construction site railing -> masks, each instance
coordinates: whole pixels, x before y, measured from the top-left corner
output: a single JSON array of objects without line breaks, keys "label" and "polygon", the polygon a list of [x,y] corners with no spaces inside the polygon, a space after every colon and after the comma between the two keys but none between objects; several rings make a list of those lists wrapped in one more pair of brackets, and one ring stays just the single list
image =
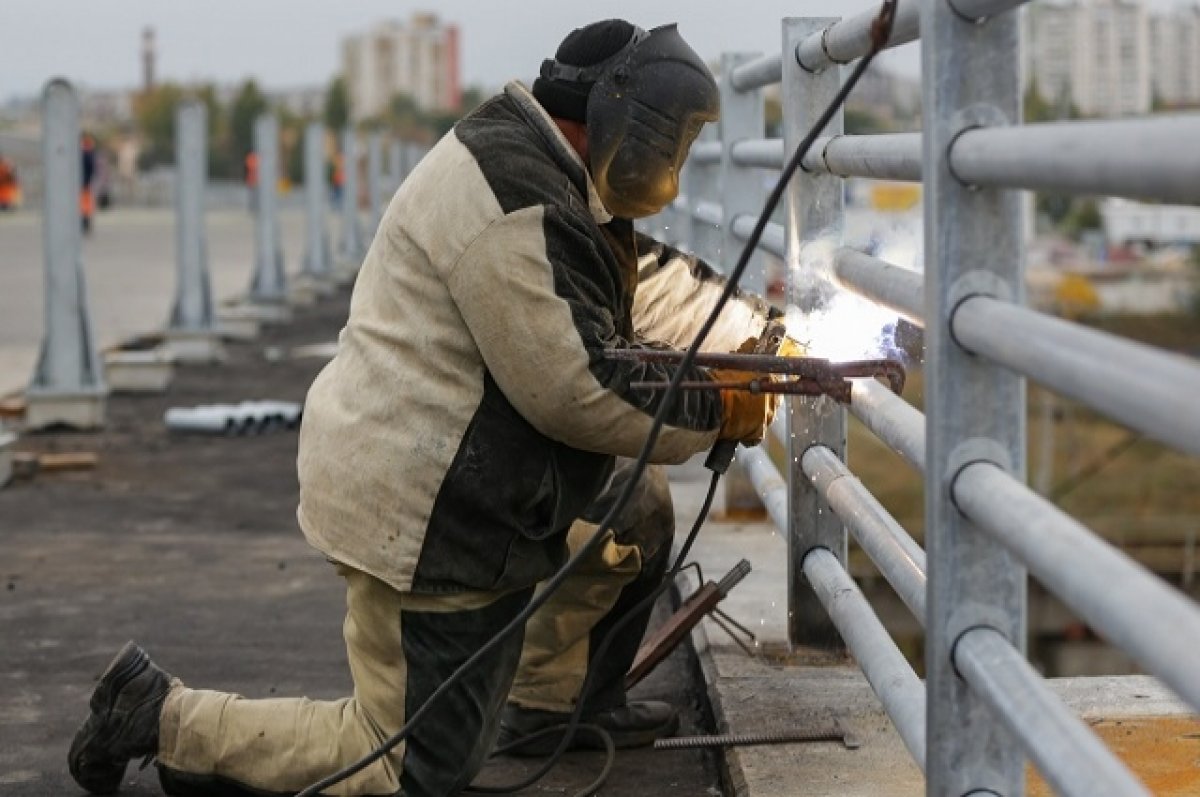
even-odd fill
[{"label": "construction site railing", "polygon": [[[1200,607],[1025,485],[1025,379],[1067,396],[1170,447],[1200,456],[1200,424],[1191,402],[1200,392],[1200,363],[1037,312],[1024,305],[1024,243],[1018,189],[1108,195],[1200,205],[1200,115],[1022,125],[1016,0],[922,0],[900,3],[889,46],[922,38],[923,132],[843,136],[840,112],[807,154],[788,189],[783,217],[766,227],[745,287],[765,290],[763,254],[779,258],[787,272],[789,312],[811,312],[812,284],[826,279],[925,328],[925,414],[874,380],[855,380],[847,408],[826,397],[789,397],[782,473],[763,447],[739,450],[738,459],[788,545],[788,630],[792,644],[850,649],[927,779],[927,795],[1021,795],[1028,758],[1058,793],[1068,795],[1142,795],[1150,793],[1029,665],[1025,652],[1027,573],[1192,706],[1200,709]],[[778,170],[840,86],[840,68],[868,53],[874,10],[849,19],[784,19],[780,54],[728,54],[721,59],[722,121],[696,144],[682,176],[680,199],[649,223],[653,231],[720,267],[730,266],[751,234],[766,192],[764,169]],[[921,273],[843,245],[845,177],[922,182],[925,272]],[[845,465],[847,410],[925,477],[925,551]],[[852,580],[846,566],[847,528],[926,631],[926,681],[923,685]],[[783,139],[765,138],[763,88],[780,85]],[[1137,377],[1115,377],[1114,362]]]}]

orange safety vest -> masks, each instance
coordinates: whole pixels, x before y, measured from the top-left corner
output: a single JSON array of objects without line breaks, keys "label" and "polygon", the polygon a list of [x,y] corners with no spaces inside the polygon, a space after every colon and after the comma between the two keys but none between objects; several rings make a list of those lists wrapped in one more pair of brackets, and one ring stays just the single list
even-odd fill
[{"label": "orange safety vest", "polygon": [[249,152],[245,158],[246,184],[250,187],[255,187],[258,182],[258,155],[254,152]]}]

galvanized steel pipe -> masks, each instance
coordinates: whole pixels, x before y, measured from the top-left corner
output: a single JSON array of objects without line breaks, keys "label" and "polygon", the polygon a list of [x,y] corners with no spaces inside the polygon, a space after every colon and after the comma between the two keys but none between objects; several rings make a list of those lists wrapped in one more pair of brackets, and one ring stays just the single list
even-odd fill
[{"label": "galvanized steel pipe", "polygon": [[1026,375],[1064,395],[1087,404],[1169,446],[1200,456],[1200,423],[1196,423],[1195,397],[1200,394],[1200,365],[1193,360],[1052,317],[987,296],[973,296],[960,303],[950,319],[953,336],[964,348]]},{"label": "galvanized steel pipe", "polygon": [[1056,793],[1065,797],[1149,797],[1150,793],[1081,720],[1068,710],[1017,650],[996,629],[977,627],[966,632],[957,641],[954,654],[956,668],[975,692],[982,697],[997,718],[1021,743],[1026,752]]},{"label": "galvanized steel pipe", "polygon": [[837,278],[844,286],[877,303],[895,311],[908,320],[924,327],[924,275],[846,247],[840,247],[834,253],[834,271]]},{"label": "galvanized steel pipe", "polygon": [[862,177],[919,182],[922,178],[922,146],[920,133],[897,133],[893,134],[831,136],[818,139],[803,161],[804,168],[811,172],[835,174],[844,177]]},{"label": "galvanized steel pipe", "polygon": [[867,489],[829,449],[823,446],[813,446],[807,450],[802,458],[802,468],[837,515],[845,522],[868,555],[923,627],[926,609],[926,553]]},{"label": "galvanized steel pipe", "polygon": [[852,386],[850,412],[861,421],[879,438],[919,471],[924,472],[926,459],[925,418],[921,412],[876,380],[855,379]]},{"label": "galvanized steel pipe", "polygon": [[782,62],[781,55],[777,54],[762,57],[734,68],[731,73],[731,85],[739,92],[747,92],[782,82]]},{"label": "galvanized steel pipe", "polygon": [[924,686],[889,635],[857,585],[834,555],[825,548],[814,548],[805,555],[803,566],[805,575],[855,658],[917,764],[924,772],[926,757],[926,700]]},{"label": "galvanized steel pipe", "polygon": [[1058,193],[1109,195],[1187,204],[1200,204],[1200,125],[1200,114],[1135,119],[1063,122],[1018,126],[978,128],[964,132],[952,144],[949,155],[951,170],[958,179],[971,185],[1051,191]]},{"label": "galvanized steel pipe", "polygon": [[964,467],[953,481],[952,497],[961,512],[1021,560],[1038,580],[1113,644],[1125,651],[1189,702],[1195,708],[1200,709],[1200,670],[1196,665],[1196,652],[1200,650],[1200,607],[1137,563],[1113,548],[1084,526],[992,463],[978,461]]},{"label": "galvanized steel pipe", "polygon": [[[796,58],[801,67],[810,72],[818,72],[836,64],[845,64],[865,56],[871,47],[871,28],[879,13],[876,7],[850,18],[844,19],[823,30],[808,36],[796,49]],[[920,0],[901,0],[898,5],[892,31],[886,46],[892,47],[915,40],[919,34],[919,10]]]},{"label": "galvanized steel pipe", "polygon": [[783,168],[784,151],[782,139],[762,139],[760,140],[747,140],[735,142],[731,149],[731,155],[734,163],[739,166],[755,168],[762,168],[779,170]]},{"label": "galvanized steel pipe", "polygon": [[714,202],[702,201],[698,201],[692,212],[693,219],[719,228],[723,218],[723,210],[720,204]]},{"label": "galvanized steel pipe", "polygon": [[722,146],[720,141],[708,140],[710,141],[697,141],[692,147],[689,153],[689,160],[700,165],[709,165],[718,164],[721,158]]},{"label": "galvanized steel pipe", "polygon": [[[781,258],[786,258],[786,229],[781,225],[774,222],[769,222],[764,229],[757,246]],[[748,241],[758,220],[748,216],[743,215],[735,218],[732,227],[733,234],[742,242]]]},{"label": "galvanized steel pipe", "polygon": [[761,445],[751,448],[739,447],[736,454],[738,462],[742,465],[758,493],[759,497],[777,528],[784,534],[788,528],[787,483],[773,464]]}]

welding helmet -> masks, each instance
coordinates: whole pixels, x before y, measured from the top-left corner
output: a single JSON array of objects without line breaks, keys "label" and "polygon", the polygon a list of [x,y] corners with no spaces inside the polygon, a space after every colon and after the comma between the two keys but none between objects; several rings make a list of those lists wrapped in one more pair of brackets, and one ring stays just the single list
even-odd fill
[{"label": "welding helmet", "polygon": [[678,195],[680,171],[692,144],[704,123],[718,119],[719,101],[717,85],[705,64],[671,24],[645,31],[634,26],[626,44],[601,62],[581,67],[550,59],[543,62],[540,81],[591,85],[587,95],[585,119],[591,175],[601,201],[613,216],[636,219],[658,213]]}]

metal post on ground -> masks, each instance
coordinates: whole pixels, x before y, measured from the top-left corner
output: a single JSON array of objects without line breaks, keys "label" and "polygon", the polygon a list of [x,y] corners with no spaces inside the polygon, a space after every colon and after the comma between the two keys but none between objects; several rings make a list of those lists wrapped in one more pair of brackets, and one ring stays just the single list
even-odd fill
[{"label": "metal post on ground", "polygon": [[297,281],[297,288],[315,295],[328,292],[332,273],[332,257],[330,239],[327,226],[327,197],[325,155],[325,128],[320,122],[312,122],[306,126],[303,139],[306,242],[300,277]]},{"label": "metal post on ground", "polygon": [[337,267],[342,276],[350,280],[356,275],[365,252],[364,240],[358,212],[359,194],[359,161],[357,149],[357,137],[353,128],[347,128],[342,131],[341,138],[342,143],[341,152],[344,179],[342,199],[342,217],[341,234],[337,255]]},{"label": "metal post on ground", "polygon": [[384,187],[382,136],[380,133],[370,133],[367,139],[367,175],[368,213],[368,238],[373,238],[379,226],[383,211],[384,201],[383,195]]},{"label": "metal post on ground", "polygon": [[1023,482],[1025,463],[1025,379],[962,348],[952,333],[954,315],[964,299],[982,295],[1022,303],[1024,294],[1020,192],[964,184],[953,171],[948,154],[959,136],[970,129],[1016,126],[1020,119],[1018,15],[1005,12],[978,22],[958,12],[954,0],[924,0],[921,7],[925,272],[925,398],[927,467],[925,486],[925,536],[929,570],[926,657],[928,705],[927,740],[927,794],[931,797],[989,794],[1021,797],[1025,784],[1025,759],[1016,739],[992,714],[985,697],[972,691],[954,657],[977,634],[997,634],[1021,652],[1025,649],[1026,572],[1017,560],[958,511],[952,497],[955,482],[966,467],[979,462],[991,462]]},{"label": "metal post on ground", "polygon": [[[722,213],[720,237],[724,261],[730,269],[742,250],[742,244],[734,233],[734,220],[740,216],[757,217],[765,193],[760,176],[755,170],[738,166],[733,160],[732,148],[739,141],[761,139],[765,133],[765,102],[762,90],[740,91],[733,84],[732,73],[737,66],[755,59],[758,54],[740,53],[723,53],[721,60],[721,72],[719,84],[721,113],[718,123],[721,148],[719,181]],[[725,476],[725,511],[728,517],[766,518],[766,513],[755,487],[742,467],[735,461]],[[764,295],[766,286],[763,254],[757,251],[752,254],[739,286],[758,295]]]},{"label": "metal post on ground", "polygon": [[287,285],[281,246],[277,196],[279,138],[278,121],[272,113],[263,113],[255,119],[253,130],[254,144],[258,159],[258,180],[255,188],[257,202],[255,264],[249,295],[249,302],[262,310],[263,320],[278,321],[286,319],[290,314],[286,305]]},{"label": "metal post on ground", "polygon": [[166,336],[167,347],[174,359],[181,362],[213,362],[223,360],[224,352],[214,312],[208,263],[205,221],[205,188],[207,180],[207,108],[202,102],[187,99],[176,108],[176,253],[177,287]]},{"label": "metal post on ground", "polygon": [[45,330],[39,359],[26,395],[26,428],[39,429],[60,424],[85,430],[104,426],[107,388],[92,336],[82,264],[82,236],[80,211],[81,167],[79,105],[74,89],[64,79],[51,80],[42,94],[43,125],[42,150],[44,186],[43,207],[43,239],[45,270]]},{"label": "metal post on ground", "polygon": [[[803,560],[814,548],[827,548],[845,566],[847,562],[847,530],[800,468],[805,451],[814,446],[824,446],[844,462],[846,454],[847,421],[845,409],[829,397],[794,397],[786,399],[788,415],[789,561],[788,571],[789,641],[793,645],[839,652],[845,648],[838,632],[804,574]],[[814,312],[812,288],[824,257],[829,257],[842,238],[844,205],[842,178],[797,170],[787,189],[786,222],[788,303],[803,312]],[[798,62],[798,47],[803,40],[833,24],[837,18],[787,18],[783,19],[782,95],[784,154],[789,157],[841,87],[840,67],[835,66],[811,73]],[[843,116],[840,109],[821,134],[829,137],[843,133]]]}]

